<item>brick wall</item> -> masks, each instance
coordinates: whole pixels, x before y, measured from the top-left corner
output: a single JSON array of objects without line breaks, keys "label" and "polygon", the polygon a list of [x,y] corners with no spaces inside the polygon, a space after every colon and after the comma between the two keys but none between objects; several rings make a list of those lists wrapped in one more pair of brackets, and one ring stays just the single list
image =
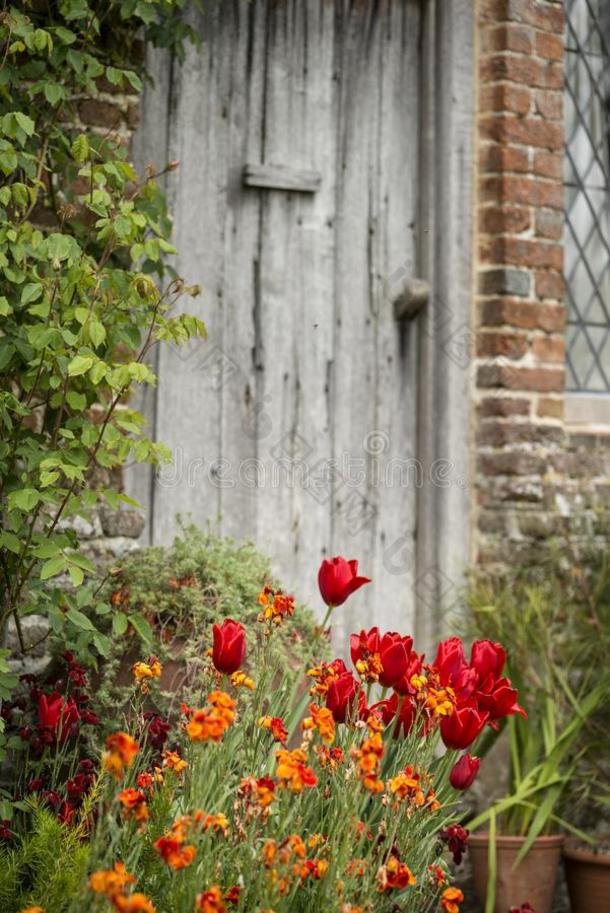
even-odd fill
[{"label": "brick wall", "polygon": [[563,58],[564,12],[561,0],[479,0],[478,176],[477,209],[475,432],[477,493],[476,516],[476,555],[479,562],[506,560],[508,543],[513,557],[525,558],[550,535],[563,532],[596,533],[606,528],[610,498],[610,439],[569,435],[564,425],[565,308],[563,301]]}]

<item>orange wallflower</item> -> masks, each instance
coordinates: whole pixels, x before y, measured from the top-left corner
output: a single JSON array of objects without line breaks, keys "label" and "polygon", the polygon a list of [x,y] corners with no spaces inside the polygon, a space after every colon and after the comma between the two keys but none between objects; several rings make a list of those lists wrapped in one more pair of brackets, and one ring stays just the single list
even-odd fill
[{"label": "orange wallflower", "polygon": [[121,862],[116,862],[112,870],[102,870],[92,873],[89,880],[90,887],[94,892],[104,894],[110,897],[125,892],[125,888],[130,884],[134,884],[136,880],[134,876],[127,872],[125,865]]},{"label": "orange wallflower", "polygon": [[423,672],[412,677],[411,684],[416,692],[416,699],[423,707],[429,719],[437,720],[443,717],[449,716],[453,713],[456,703],[456,696],[454,691],[451,687],[443,685],[437,672],[430,667],[426,665]]},{"label": "orange wallflower", "polygon": [[162,667],[159,661],[155,656],[151,656],[147,662],[141,661],[136,662],[132,667],[132,671],[136,684],[139,685],[143,693],[148,693],[148,683],[151,679],[160,678],[162,671]]},{"label": "orange wallflower", "polygon": [[177,752],[166,750],[162,752],[163,763],[163,767],[166,767],[172,770],[177,774],[179,774],[188,767],[188,762],[182,758]]},{"label": "orange wallflower", "polygon": [[379,892],[382,892],[393,889],[397,889],[401,890],[405,888],[416,884],[416,879],[412,872],[407,865],[399,860],[396,856],[391,855],[386,864],[380,867],[376,877]]},{"label": "orange wallflower", "polygon": [[187,833],[193,822],[190,816],[182,816],[175,821],[170,830],[163,835],[155,842],[154,846],[166,863],[175,870],[179,870],[188,866],[192,863],[196,855],[196,850],[194,846],[187,843]]},{"label": "orange wallflower", "polygon": [[383,791],[384,785],[378,776],[384,752],[384,746],[381,731],[383,727],[378,718],[373,715],[366,720],[370,735],[363,742],[360,749],[352,749],[352,756],[356,762],[358,776],[365,789],[375,794]]},{"label": "orange wallflower", "polygon": [[44,909],[42,907],[38,906],[31,906],[21,910],[20,913],[45,913]]},{"label": "orange wallflower", "polygon": [[243,687],[251,690],[255,690],[255,684],[252,678],[249,677],[243,672],[239,670],[231,674],[230,679],[232,685],[236,688]]},{"label": "orange wallflower", "polygon": [[389,789],[396,797],[399,801],[403,801],[407,800],[414,805],[421,806],[425,803],[425,796],[421,786],[419,774],[415,771],[413,767],[409,766],[400,772],[388,782]]},{"label": "orange wallflower", "polygon": [[117,799],[123,806],[123,813],[126,818],[132,816],[139,822],[142,823],[148,820],[149,814],[145,796],[141,791],[131,788],[126,788],[118,794]]},{"label": "orange wallflower", "polygon": [[130,896],[120,895],[112,898],[112,902],[116,909],[121,913],[155,913],[155,908],[150,899],[140,892],[136,892]]},{"label": "orange wallflower", "polygon": [[222,813],[203,815],[203,813],[199,813],[196,817],[196,822],[201,822],[203,831],[211,829],[216,833],[221,833],[225,836],[229,833],[229,822],[225,815]]},{"label": "orange wallflower", "polygon": [[335,721],[331,710],[325,707],[319,707],[313,703],[310,706],[310,712],[311,716],[305,719],[302,725],[305,730],[317,729],[323,741],[327,745],[331,745],[335,738]]},{"label": "orange wallflower", "polygon": [[305,788],[312,788],[317,784],[318,780],[313,770],[306,765],[307,755],[301,748],[292,751],[281,749],[276,752],[277,764],[276,773],[281,782],[280,785],[285,788],[289,788],[294,793],[300,793]]},{"label": "orange wallflower", "polygon": [[192,711],[186,727],[187,734],[192,741],[211,741],[220,742],[225,732],[234,722],[236,702],[224,691],[212,691],[208,698],[208,704],[204,709]]},{"label": "orange wallflower", "polygon": [[430,876],[431,882],[438,887],[442,886],[447,883],[447,880],[444,872],[441,866],[428,865],[428,869]]},{"label": "orange wallflower", "polygon": [[284,618],[293,614],[295,609],[293,596],[284,594],[282,590],[275,590],[267,584],[259,595],[258,601],[262,608],[258,618],[259,621],[278,625],[282,624]]},{"label": "orange wallflower", "polygon": [[288,738],[288,732],[281,718],[277,717],[272,717],[267,715],[259,718],[258,725],[266,729],[270,730],[275,741],[285,745]]},{"label": "orange wallflower", "polygon": [[344,763],[345,758],[342,749],[338,747],[328,748],[324,746],[317,746],[315,750],[317,755],[320,766],[324,768],[328,768],[332,771],[336,770],[338,766]]},{"label": "orange wallflower", "polygon": [[246,777],[241,780],[239,795],[244,798],[250,803],[255,803],[261,809],[266,810],[276,798],[275,791],[276,785],[274,780],[269,777],[256,778],[252,777]]},{"label": "orange wallflower", "polygon": [[218,885],[212,885],[209,889],[197,896],[196,901],[196,910],[205,913],[226,913],[226,906],[223,899],[222,891]]},{"label": "orange wallflower", "polygon": [[459,904],[464,901],[464,894],[459,888],[453,887],[448,887],[443,892],[441,899],[441,904],[445,913],[459,913]]},{"label": "orange wallflower", "polygon": [[103,755],[103,767],[117,779],[121,778],[125,769],[131,767],[135,757],[139,750],[138,746],[134,739],[125,732],[118,732],[106,738],[106,746],[107,750]]},{"label": "orange wallflower", "polygon": [[315,683],[310,690],[310,695],[315,696],[325,696],[327,693],[332,682],[339,677],[342,672],[346,671],[346,667],[342,660],[336,660],[331,663],[323,662],[320,665],[308,670],[307,675],[313,678]]}]

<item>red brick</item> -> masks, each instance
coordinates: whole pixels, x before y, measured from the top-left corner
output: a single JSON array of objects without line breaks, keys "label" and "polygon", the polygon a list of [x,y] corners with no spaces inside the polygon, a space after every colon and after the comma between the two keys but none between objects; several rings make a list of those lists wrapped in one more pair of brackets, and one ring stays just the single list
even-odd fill
[{"label": "red brick", "polygon": [[480,167],[483,172],[511,172],[528,173],[530,166],[530,153],[528,149],[491,143],[485,143],[482,147],[480,154]]},{"label": "red brick", "polygon": [[521,450],[515,450],[480,455],[478,462],[479,469],[485,475],[491,476],[504,475],[517,476],[540,475],[546,470],[546,462],[544,458],[537,454]]},{"label": "red brick", "polygon": [[519,299],[503,298],[482,302],[480,306],[481,325],[492,327],[505,325],[520,329],[541,329],[547,332],[561,332],[565,326],[565,309],[563,305],[557,304],[540,304],[532,302],[525,302]]},{"label": "red brick", "polygon": [[553,62],[543,62],[528,56],[515,55],[503,52],[484,56],[480,59],[479,68],[479,75],[482,84],[504,80],[521,84],[527,86],[548,89],[560,89],[563,84],[563,66]]},{"label": "red brick", "polygon": [[507,50],[527,54],[531,54],[533,47],[531,30],[518,24],[504,23],[498,26],[482,28],[481,48],[483,52]]},{"label": "red brick", "polygon": [[120,110],[114,105],[108,102],[92,98],[80,101],[78,105],[78,111],[81,121],[86,124],[95,126],[116,127],[121,123],[122,117]]},{"label": "red brick", "polygon": [[523,398],[507,397],[485,397],[481,402],[479,406],[479,411],[482,417],[499,416],[528,415],[530,410],[531,401]]},{"label": "red brick", "polygon": [[535,276],[535,291],[537,296],[542,299],[549,298],[560,300],[563,298],[565,286],[562,274],[554,271],[545,270],[543,271],[536,271]]},{"label": "red brick", "polygon": [[523,267],[544,267],[561,270],[563,266],[563,246],[544,241],[504,237],[500,237],[493,240],[489,252],[492,262],[500,264],[508,264]]},{"label": "red brick", "polygon": [[520,391],[543,392],[562,392],[565,384],[565,372],[563,368],[532,367],[521,367],[503,364],[480,366],[477,373],[477,385],[481,388],[501,388]]},{"label": "red brick", "polygon": [[482,86],[478,103],[480,112],[499,111],[505,111],[517,114],[527,114],[532,106],[532,94],[529,88],[522,87],[507,83],[501,83],[492,85]]},{"label": "red brick", "polygon": [[551,4],[534,0],[481,0],[480,4],[479,13],[481,19],[494,22],[503,21],[522,23],[546,30],[556,34],[562,34],[564,26],[564,17],[563,6],[559,3]]},{"label": "red brick", "polygon": [[563,155],[557,152],[553,153],[542,150],[535,150],[534,154],[533,173],[539,176],[558,179],[562,179],[564,163]]},{"label": "red brick", "polygon": [[536,210],[535,221],[535,231],[537,236],[543,238],[558,240],[563,236],[564,224],[564,217],[561,212],[542,208]]},{"label": "red brick", "polygon": [[481,201],[503,201],[538,206],[545,206],[551,208],[564,210],[564,188],[562,182],[510,175],[484,178],[481,182]]},{"label": "red brick", "polygon": [[537,415],[540,417],[546,417],[550,418],[563,419],[564,415],[564,399],[554,399],[546,397],[541,397],[538,402],[537,409]]},{"label": "red brick", "polygon": [[483,116],[479,121],[479,137],[485,139],[490,139],[503,144],[514,143],[553,150],[563,149],[564,143],[564,133],[562,125],[541,119],[517,117],[507,113]]},{"label": "red brick", "polygon": [[519,207],[508,204],[503,206],[494,206],[482,208],[479,215],[479,230],[492,234],[507,233],[518,233],[528,230],[531,224],[531,217],[529,208]]},{"label": "red brick", "polygon": [[512,359],[517,359],[523,356],[528,350],[528,339],[525,334],[505,333],[492,332],[488,333],[478,333],[477,340],[477,355],[480,357],[503,356]]},{"label": "red brick", "polygon": [[532,343],[532,351],[536,358],[543,362],[549,363],[563,363],[565,359],[565,343],[563,337],[535,337]]},{"label": "red brick", "polygon": [[126,114],[126,118],[128,126],[132,129],[134,129],[139,125],[140,119],[140,106],[137,102],[133,104],[129,104]]},{"label": "red brick", "polygon": [[537,55],[548,60],[560,61],[563,60],[564,48],[563,40],[561,36],[557,34],[552,34],[545,32],[536,32],[535,37],[535,51]]},{"label": "red brick", "polygon": [[535,112],[544,118],[550,120],[563,120],[563,92],[559,91],[541,90],[537,90],[534,94],[534,104]]}]

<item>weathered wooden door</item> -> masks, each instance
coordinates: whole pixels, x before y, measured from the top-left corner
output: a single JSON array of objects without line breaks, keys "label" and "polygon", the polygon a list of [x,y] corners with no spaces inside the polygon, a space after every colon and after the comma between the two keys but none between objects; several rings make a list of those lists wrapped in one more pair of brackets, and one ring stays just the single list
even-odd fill
[{"label": "weathered wooden door", "polygon": [[[209,0],[197,24],[203,38],[202,48],[189,50],[185,64],[160,75],[154,99],[144,109],[150,122],[167,109],[167,158],[181,162],[168,184],[181,275],[205,289],[195,306],[209,329],[209,341],[180,352],[165,347],[159,354],[154,433],[174,451],[175,465],[157,475],[152,490],[151,540],[171,541],[178,512],[199,522],[217,521],[224,534],[254,539],[298,597],[317,603],[316,573],[321,557],[339,553],[360,560],[361,571],[375,580],[335,620],[346,627],[371,623],[408,629],[413,613],[413,577],[408,557],[414,554],[416,490],[422,475],[415,459],[417,356],[414,324],[395,320],[392,301],[400,281],[417,270],[420,61],[420,0],[362,3],[355,0]],[[158,122],[144,125],[159,137]]]}]

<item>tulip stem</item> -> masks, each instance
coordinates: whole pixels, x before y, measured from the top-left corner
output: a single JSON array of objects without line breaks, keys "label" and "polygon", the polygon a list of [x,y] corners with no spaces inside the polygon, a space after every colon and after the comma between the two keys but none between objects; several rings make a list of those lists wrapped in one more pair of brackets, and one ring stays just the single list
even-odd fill
[{"label": "tulip stem", "polygon": [[327,625],[332,613],[334,607],[332,604],[327,606],[327,610],[321,625],[323,631],[325,631]]}]

